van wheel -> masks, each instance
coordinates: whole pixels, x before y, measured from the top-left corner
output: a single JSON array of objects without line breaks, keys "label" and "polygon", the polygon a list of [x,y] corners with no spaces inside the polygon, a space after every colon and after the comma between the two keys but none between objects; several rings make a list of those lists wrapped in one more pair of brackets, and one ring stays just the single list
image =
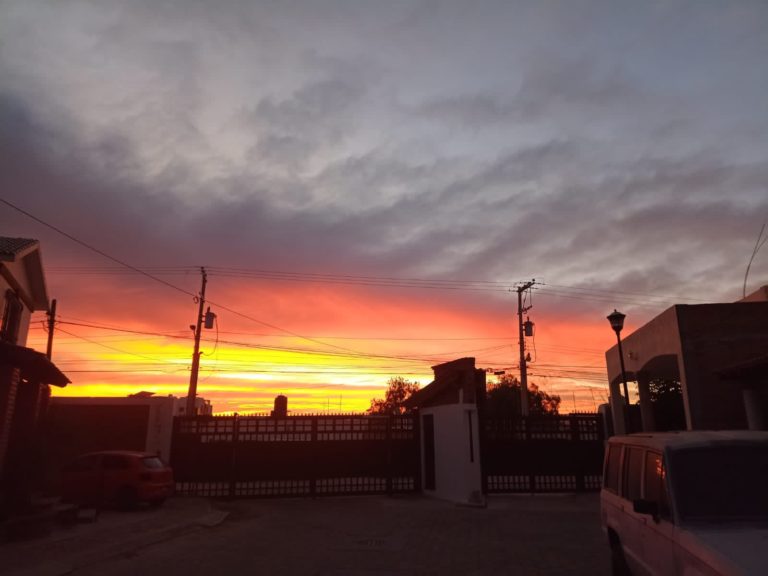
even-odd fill
[{"label": "van wheel", "polygon": [[135,489],[125,486],[119,490],[116,497],[116,502],[119,509],[126,510],[131,510],[137,507],[138,501],[138,497]]},{"label": "van wheel", "polygon": [[628,565],[625,558],[621,544],[617,537],[615,538],[611,538],[610,546],[611,554],[611,564],[612,576],[632,576]]}]

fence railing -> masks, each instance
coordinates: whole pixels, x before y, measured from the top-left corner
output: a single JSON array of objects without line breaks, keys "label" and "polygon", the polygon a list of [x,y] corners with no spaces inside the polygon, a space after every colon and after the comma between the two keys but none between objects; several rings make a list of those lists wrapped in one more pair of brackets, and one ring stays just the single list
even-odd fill
[{"label": "fence railing", "polygon": [[520,492],[551,492],[600,490],[604,444],[602,420],[599,414],[589,415],[550,416],[519,418],[502,418],[487,416],[482,419],[482,453],[484,488],[487,493]]},{"label": "fence railing", "polygon": [[388,494],[420,490],[420,468],[417,417],[411,415],[393,416],[337,415],[290,416],[279,418],[267,416],[179,417],[175,418],[171,459],[179,494],[205,496],[246,497],[307,496],[351,494]]}]

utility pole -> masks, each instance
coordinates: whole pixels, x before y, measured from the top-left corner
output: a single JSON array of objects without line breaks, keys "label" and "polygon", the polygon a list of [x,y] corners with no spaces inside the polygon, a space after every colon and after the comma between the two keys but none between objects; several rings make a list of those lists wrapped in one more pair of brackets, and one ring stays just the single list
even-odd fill
[{"label": "utility pole", "polygon": [[526,418],[529,414],[528,399],[527,370],[527,364],[525,350],[525,338],[523,314],[532,307],[523,307],[523,293],[528,290],[535,284],[535,280],[530,281],[517,287],[518,301],[518,317],[519,339],[520,367],[520,389],[521,415]]},{"label": "utility pole", "polygon": [[194,416],[196,413],[196,395],[200,358],[200,343],[203,318],[203,309],[205,302],[205,295],[207,280],[207,275],[204,267],[201,267],[202,283],[200,294],[197,298],[199,306],[195,325],[190,327],[194,328],[194,348],[188,393],[187,398],[185,416]]},{"label": "utility pole", "polygon": [[52,352],[56,313],[57,303],[57,299],[52,299],[50,309],[48,312],[48,333],[47,346],[46,357],[50,360],[52,357]]}]

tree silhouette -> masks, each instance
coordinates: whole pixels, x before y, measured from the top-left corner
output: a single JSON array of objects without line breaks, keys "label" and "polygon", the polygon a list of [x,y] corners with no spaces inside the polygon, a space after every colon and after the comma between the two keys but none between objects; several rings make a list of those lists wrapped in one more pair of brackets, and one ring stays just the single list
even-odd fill
[{"label": "tree silhouette", "polygon": [[649,381],[649,396],[652,404],[656,430],[661,431],[682,430],[686,429],[685,411],[682,393],[681,383],[676,380],[659,378]]},{"label": "tree silhouette", "polygon": [[403,404],[409,397],[419,390],[420,386],[418,382],[408,380],[402,377],[399,376],[390,378],[387,384],[387,388],[384,399],[375,398],[371,400],[371,405],[367,412],[370,414],[403,414],[406,410]]},{"label": "tree silhouette", "polygon": [[[485,403],[485,410],[488,415],[500,417],[519,416],[521,412],[520,407],[520,393],[521,385],[517,378],[511,375],[502,375],[495,384],[491,385],[487,392]],[[557,415],[561,400],[560,396],[547,394],[539,389],[536,385],[531,383],[528,387],[529,415]]]}]

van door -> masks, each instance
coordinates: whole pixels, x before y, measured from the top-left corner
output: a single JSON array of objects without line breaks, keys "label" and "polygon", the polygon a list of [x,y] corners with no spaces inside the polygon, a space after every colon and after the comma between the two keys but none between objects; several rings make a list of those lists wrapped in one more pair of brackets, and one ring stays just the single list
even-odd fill
[{"label": "van door", "polygon": [[672,576],[676,575],[675,554],[675,527],[672,521],[672,517],[666,479],[666,469],[662,454],[652,451],[647,451],[645,458],[644,485],[644,499],[656,503],[658,510],[658,518],[646,517],[645,526],[643,533],[643,544],[644,556],[648,563],[652,573],[658,576]]},{"label": "van door", "polygon": [[639,576],[652,574],[651,569],[643,552],[643,534],[646,528],[646,520],[650,517],[634,512],[633,501],[642,498],[643,467],[645,450],[639,447],[628,447],[625,451],[623,472],[622,495],[622,514],[620,515],[621,529],[619,533],[623,547],[626,560],[632,574]]}]

